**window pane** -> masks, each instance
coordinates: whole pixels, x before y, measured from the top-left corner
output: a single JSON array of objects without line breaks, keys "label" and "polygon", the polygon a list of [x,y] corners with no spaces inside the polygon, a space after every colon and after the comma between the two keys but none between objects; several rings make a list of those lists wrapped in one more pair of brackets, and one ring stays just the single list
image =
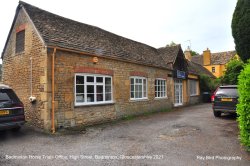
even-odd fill
[{"label": "window pane", "polygon": [[84,93],[84,85],[76,85],[76,93]]},{"label": "window pane", "polygon": [[147,97],[147,93],[148,92],[144,91],[143,97]]},{"label": "window pane", "polygon": [[96,88],[96,92],[99,93],[103,93],[103,85],[97,85]]},{"label": "window pane", "polygon": [[111,93],[106,93],[105,96],[105,100],[107,101],[111,101]]},{"label": "window pane", "polygon": [[105,85],[111,85],[111,78],[107,78],[106,76],[105,81]]},{"label": "window pane", "polygon": [[76,84],[84,84],[84,76],[76,76]]},{"label": "window pane", "polygon": [[139,92],[137,90],[135,93],[135,98],[139,98]]},{"label": "window pane", "polygon": [[94,102],[94,94],[87,94],[87,102]]},{"label": "window pane", "polygon": [[107,92],[111,92],[111,86],[105,86],[105,90],[106,94]]},{"label": "window pane", "polygon": [[222,95],[227,94],[230,96],[238,96],[238,91],[236,87],[227,88],[229,87],[225,88],[221,87],[217,90],[216,94],[218,95]]},{"label": "window pane", "polygon": [[141,85],[135,85],[135,91],[139,91],[139,86]]},{"label": "window pane", "polygon": [[16,51],[15,49],[16,53],[18,53],[24,51],[25,41],[25,30],[23,30],[19,32],[16,34]]},{"label": "window pane", "polygon": [[143,91],[146,92],[147,92],[146,84],[144,84],[143,87]]},{"label": "window pane", "polygon": [[131,85],[131,92],[135,91],[134,90],[134,85]]},{"label": "window pane", "polygon": [[84,94],[76,94],[76,102],[84,102]]},{"label": "window pane", "polygon": [[87,82],[94,82],[94,77],[92,76],[87,76]]},{"label": "window pane", "polygon": [[96,82],[99,83],[103,83],[103,77],[96,77]]},{"label": "window pane", "polygon": [[190,80],[190,95],[196,95],[197,91],[196,93],[196,81],[194,80]]},{"label": "window pane", "polygon": [[131,98],[134,98],[135,97],[134,92],[131,92]]},{"label": "window pane", "polygon": [[134,78],[131,78],[130,81],[131,85],[135,84],[134,83]]},{"label": "window pane", "polygon": [[94,85],[87,85],[87,93],[94,93]]},{"label": "window pane", "polygon": [[140,91],[139,94],[139,98],[142,98],[142,91]]},{"label": "window pane", "polygon": [[164,97],[164,92],[162,90],[161,95],[161,97]]},{"label": "window pane", "polygon": [[97,101],[103,101],[103,93],[99,94],[96,94],[96,97]]},{"label": "window pane", "polygon": [[142,92],[142,86],[140,84],[138,87],[139,92]]}]

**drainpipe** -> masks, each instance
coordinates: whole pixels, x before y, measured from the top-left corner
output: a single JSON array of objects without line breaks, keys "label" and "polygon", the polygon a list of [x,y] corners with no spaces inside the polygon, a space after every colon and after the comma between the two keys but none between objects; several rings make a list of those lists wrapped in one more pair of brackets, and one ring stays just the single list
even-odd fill
[{"label": "drainpipe", "polygon": [[31,87],[30,95],[32,98],[33,92],[32,82],[33,80],[33,74],[32,76],[33,72],[32,74],[33,66],[32,57],[30,57],[30,89]]},{"label": "drainpipe", "polygon": [[32,104],[36,102],[36,97],[33,96],[33,84],[32,86],[33,80],[33,61],[31,56],[30,58],[30,95],[29,100]]},{"label": "drainpipe", "polygon": [[54,111],[55,113],[55,107],[54,109],[55,105],[55,100],[54,102],[55,96],[55,91],[54,93],[55,89],[54,91],[55,81],[55,72],[54,74],[55,66],[55,59],[56,49],[55,47],[52,55],[52,105],[51,120],[51,129],[52,133],[55,133],[55,122],[54,120],[55,118],[54,119],[55,115]]}]

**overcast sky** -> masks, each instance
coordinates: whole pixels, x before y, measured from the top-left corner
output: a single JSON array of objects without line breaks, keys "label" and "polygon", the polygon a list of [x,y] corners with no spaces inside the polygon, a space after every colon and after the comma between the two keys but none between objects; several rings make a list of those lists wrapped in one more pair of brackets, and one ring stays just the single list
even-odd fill
[{"label": "overcast sky", "polygon": [[[26,2],[40,8],[62,16],[68,18],[88,24],[96,26],[111,32],[139,42],[141,42],[157,48],[165,46],[173,41],[174,42],[182,45],[184,51],[188,46],[191,45],[191,49],[199,53],[208,48],[213,52],[227,51],[234,50],[234,42],[231,33],[231,24],[232,16],[237,0],[122,0],[24,0]],[[1,25],[0,36],[0,51],[2,52],[5,43],[14,17],[16,8],[18,4],[19,0],[6,0],[1,3],[0,10]]]}]

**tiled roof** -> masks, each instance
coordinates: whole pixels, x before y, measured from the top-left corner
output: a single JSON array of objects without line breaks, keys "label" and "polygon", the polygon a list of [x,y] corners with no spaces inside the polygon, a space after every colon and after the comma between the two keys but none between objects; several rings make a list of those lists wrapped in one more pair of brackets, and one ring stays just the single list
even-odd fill
[{"label": "tiled roof", "polygon": [[225,64],[229,62],[231,58],[232,59],[236,54],[236,51],[226,51],[228,52],[224,52],[212,53],[211,56],[211,64],[217,65],[218,64]]},{"label": "tiled roof", "polygon": [[[228,63],[230,60],[231,59],[236,55],[236,51],[227,51],[225,52],[211,53],[211,65],[215,65],[224,64]],[[197,56],[193,56],[191,60],[193,62],[203,65],[203,55],[195,55]]]},{"label": "tiled roof", "polygon": [[203,65],[203,55],[196,55],[191,57],[191,61],[201,65]]},{"label": "tiled roof", "polygon": [[202,75],[203,75],[203,74],[208,76],[212,78],[215,78],[215,76],[209,71],[204,67],[201,65],[194,62],[188,61],[187,60],[188,65],[188,69],[189,73],[193,74]]},{"label": "tiled roof", "polygon": [[178,45],[172,46],[168,46],[160,48],[158,50],[160,54],[163,58],[163,59],[166,64],[173,63],[174,63],[176,58],[178,54],[181,49],[181,47],[178,43]]},{"label": "tiled roof", "polygon": [[[89,53],[105,57],[110,57],[123,60],[127,60],[135,62],[142,64],[152,65],[158,67],[168,68],[162,59],[160,51],[152,47],[145,44],[141,43],[122,37],[97,27],[85,24],[69,19],[62,17],[38,8],[21,1],[20,1],[18,6],[23,6],[26,11],[40,34],[45,42],[46,45],[51,46],[55,46],[75,50]],[[171,57],[173,55],[167,54]]]}]

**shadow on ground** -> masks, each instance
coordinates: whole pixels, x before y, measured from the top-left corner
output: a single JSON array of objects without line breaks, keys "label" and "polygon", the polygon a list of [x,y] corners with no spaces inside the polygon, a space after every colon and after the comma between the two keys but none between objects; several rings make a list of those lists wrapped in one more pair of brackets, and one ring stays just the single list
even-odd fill
[{"label": "shadow on ground", "polygon": [[222,114],[221,117],[218,117],[225,120],[236,120],[237,118],[237,114]]}]

